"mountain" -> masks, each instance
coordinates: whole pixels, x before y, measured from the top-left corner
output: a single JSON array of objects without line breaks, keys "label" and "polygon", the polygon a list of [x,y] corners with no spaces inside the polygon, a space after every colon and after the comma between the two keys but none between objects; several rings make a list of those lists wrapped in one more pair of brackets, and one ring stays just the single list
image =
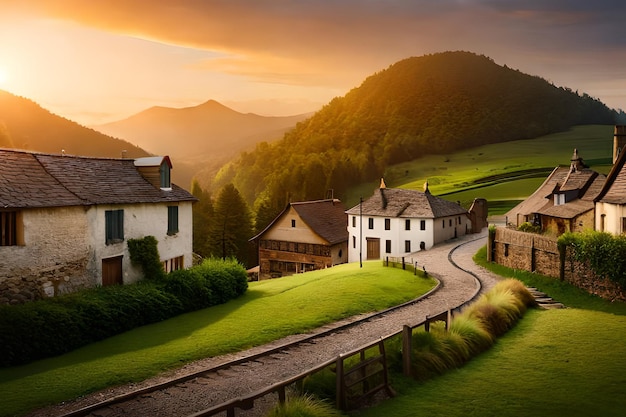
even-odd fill
[{"label": "mountain", "polygon": [[123,120],[92,127],[101,132],[128,140],[141,147],[157,154],[167,154],[180,162],[211,169],[212,174],[224,163],[244,150],[252,150],[258,142],[280,139],[286,131],[310,115],[305,114],[286,117],[266,117],[250,113],[244,114],[233,110],[212,99],[198,106],[182,108],[153,107]]},{"label": "mountain", "polygon": [[0,147],[21,149],[49,153],[61,154],[64,150],[66,154],[86,156],[113,157],[120,158],[123,154],[130,158],[149,155],[146,151],[125,141],[108,136],[51,113],[31,100],[0,90]]},{"label": "mountain", "polygon": [[487,144],[536,137],[565,130],[578,124],[614,124],[618,114],[599,101],[585,94],[581,95],[567,88],[557,87],[543,79],[496,64],[491,58],[459,50],[405,59],[367,78],[360,86],[333,100],[310,118],[300,123],[280,140],[270,144],[262,144],[223,167],[213,180],[215,188],[232,181],[249,203],[265,209],[268,205],[276,211],[282,209],[288,200],[295,201],[324,198],[328,189],[333,189],[335,197],[340,197],[351,186],[379,178],[388,166],[430,154],[440,154]]}]

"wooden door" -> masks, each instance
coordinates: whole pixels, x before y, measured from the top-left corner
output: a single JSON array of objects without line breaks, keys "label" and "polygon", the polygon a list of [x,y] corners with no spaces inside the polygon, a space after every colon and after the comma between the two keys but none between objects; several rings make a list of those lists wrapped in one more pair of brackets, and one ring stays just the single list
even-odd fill
[{"label": "wooden door", "polygon": [[102,259],[102,285],[105,286],[119,284],[123,284],[122,269],[122,260],[123,256],[119,256],[115,257]]},{"label": "wooden door", "polygon": [[366,238],[367,244],[367,260],[373,260],[380,259],[380,239],[378,238]]}]

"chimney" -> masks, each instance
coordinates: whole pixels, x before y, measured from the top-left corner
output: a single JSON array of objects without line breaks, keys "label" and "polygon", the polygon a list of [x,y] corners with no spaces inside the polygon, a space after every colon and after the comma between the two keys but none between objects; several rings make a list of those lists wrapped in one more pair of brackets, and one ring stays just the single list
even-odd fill
[{"label": "chimney", "polygon": [[613,164],[615,163],[620,154],[621,150],[623,150],[626,145],[626,125],[616,125],[614,129],[613,157]]}]

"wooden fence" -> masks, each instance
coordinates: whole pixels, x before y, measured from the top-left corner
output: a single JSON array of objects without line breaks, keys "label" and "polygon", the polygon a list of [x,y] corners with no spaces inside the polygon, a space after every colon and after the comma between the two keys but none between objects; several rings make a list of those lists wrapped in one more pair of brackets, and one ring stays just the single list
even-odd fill
[{"label": "wooden fence", "polygon": [[[398,331],[383,337],[378,340],[343,354],[334,359],[329,360],[290,378],[243,397],[237,398],[194,414],[188,417],[207,417],[226,412],[227,417],[234,417],[237,409],[246,410],[253,409],[255,400],[270,394],[277,394],[280,403],[285,403],[287,390],[290,386],[301,385],[306,377],[317,373],[327,368],[334,369],[336,381],[336,407],[341,410],[347,411],[356,407],[378,392],[384,391],[390,396],[396,395],[389,383],[387,359],[385,353],[385,342],[394,337],[402,335],[402,360],[403,374],[409,377],[413,376],[411,357],[413,331],[422,326],[428,332],[432,323],[439,321],[443,322],[447,331],[455,311],[459,311],[476,297],[474,294],[473,299],[451,310],[447,310],[434,315],[429,315],[423,320],[412,326],[406,324]],[[426,273],[425,269],[412,260],[408,262],[403,258],[387,258],[383,261],[385,266],[396,267],[411,271],[416,274],[419,269]],[[366,354],[373,349],[378,349],[378,353],[374,356]],[[357,362],[350,361],[346,365],[346,360],[355,356],[359,358]]]}]

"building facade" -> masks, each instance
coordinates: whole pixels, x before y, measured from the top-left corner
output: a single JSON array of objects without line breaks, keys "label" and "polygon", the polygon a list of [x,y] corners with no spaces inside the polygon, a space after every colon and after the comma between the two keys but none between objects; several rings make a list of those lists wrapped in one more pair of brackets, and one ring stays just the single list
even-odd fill
[{"label": "building facade", "polygon": [[168,157],[156,157],[133,159],[90,158],[0,149],[0,273],[0,303],[17,303],[99,285],[123,284],[135,282],[142,277],[142,271],[131,263],[127,243],[128,239],[154,236],[158,242],[158,249],[166,271],[187,267],[192,264],[192,203],[196,200],[191,194],[170,182],[171,162]]}]

